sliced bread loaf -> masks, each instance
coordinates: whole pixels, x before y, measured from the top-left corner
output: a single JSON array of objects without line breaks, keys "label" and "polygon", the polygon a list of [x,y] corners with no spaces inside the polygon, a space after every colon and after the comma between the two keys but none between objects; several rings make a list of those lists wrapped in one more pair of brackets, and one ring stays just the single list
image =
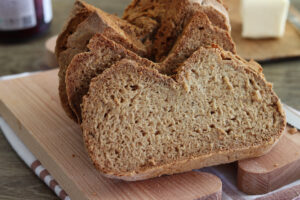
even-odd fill
[{"label": "sliced bread loaf", "polygon": [[[160,64],[160,72],[165,73],[172,74],[174,69],[198,48],[203,45],[215,43],[227,50],[235,52],[234,44],[224,27],[227,23],[224,8],[221,2],[213,0],[195,2],[188,0],[172,2],[171,8],[168,8],[170,2],[166,0],[162,0],[152,4],[153,11],[146,9],[146,13],[150,12],[152,16],[156,16],[162,24],[157,31],[160,39],[148,40],[150,46],[146,44],[147,37],[152,34],[152,31],[146,27],[138,27],[127,22],[113,15],[108,14],[92,6],[80,1],[76,1],[71,17],[64,30],[60,35],[57,42],[56,51],[60,67],[59,74],[60,79],[59,86],[59,92],[62,104],[65,110],[70,117],[75,120],[80,119],[79,105],[74,105],[79,103],[78,98],[74,99],[73,97],[82,97],[83,94],[81,90],[74,92],[71,88],[67,95],[66,86],[66,71],[73,57],[79,53],[89,51],[87,45],[91,37],[96,33],[102,34],[105,38],[113,41],[121,45],[121,49],[125,48],[143,57],[153,58],[157,55],[163,63]],[[209,13],[212,8],[215,14],[220,16],[214,20],[218,19],[219,26],[224,28],[224,30],[213,25],[205,13]],[[161,49],[165,54],[173,45],[174,41],[176,41],[175,45],[170,53],[164,61],[159,53],[156,49]],[[145,0],[136,7],[143,8],[149,6],[149,1]],[[143,15],[144,11],[139,9],[139,14]],[[197,41],[195,42],[191,41],[190,37]],[[87,86],[89,83],[80,82]],[[167,45],[167,49],[162,46]],[[71,78],[70,82],[75,81]],[[223,19],[222,23],[219,19]],[[84,75],[83,73],[75,73]],[[164,40],[168,41],[166,44]]]},{"label": "sliced bread loaf", "polygon": [[274,144],[278,141],[285,127],[285,120],[284,113],[279,100],[263,77],[249,66],[250,64],[242,60],[231,53],[214,46],[214,48],[201,48],[183,63],[173,78],[160,74],[157,70],[146,67],[132,60],[124,59],[106,70],[91,81],[88,94],[83,98],[82,111],[82,127],[86,148],[96,168],[106,176],[127,180],[140,180],[163,175],[177,173],[251,157],[259,156],[269,151]]},{"label": "sliced bread loaf", "polygon": [[59,73],[59,93],[63,107],[67,113],[72,119],[76,120],[76,117],[69,106],[65,86],[65,75],[67,67],[75,55],[88,50],[87,45],[91,37],[96,33],[100,33],[109,38],[121,44],[139,55],[143,56],[147,55],[146,49],[139,39],[141,33],[140,29],[117,17],[104,12],[101,10],[81,1],[76,1],[69,20],[66,25],[62,33],[58,36],[56,47],[56,54],[60,68]]},{"label": "sliced bread loaf", "polygon": [[[81,116],[80,105],[82,101],[82,97],[87,93],[90,80],[118,60],[125,58],[133,58],[137,59],[138,55],[118,44],[100,35],[96,35],[93,39],[90,45],[89,52],[83,54],[75,57],[69,67],[65,82],[67,86],[67,93],[69,104],[81,123]],[[184,29],[181,36],[177,40],[173,48],[166,59],[161,63],[157,63],[156,67],[161,73],[171,75],[175,73],[174,70],[199,47],[209,45],[216,44],[231,52],[235,53],[235,46],[228,32],[224,30],[212,25],[208,18],[204,13],[199,11],[195,13]],[[101,41],[95,42],[98,40],[103,40]],[[96,47],[97,44],[100,47]]]},{"label": "sliced bread loaf", "polygon": [[80,105],[82,102],[82,97],[88,92],[89,86],[91,79],[100,74],[106,69],[110,67],[115,63],[123,58],[127,58],[135,61],[146,67],[154,68],[158,68],[158,66],[152,62],[146,59],[141,57],[117,43],[107,38],[101,34],[95,34],[90,41],[88,46],[89,51],[75,55],[67,69],[66,76],[66,87],[68,98],[69,104],[76,115],[79,123],[81,123],[81,110]]}]

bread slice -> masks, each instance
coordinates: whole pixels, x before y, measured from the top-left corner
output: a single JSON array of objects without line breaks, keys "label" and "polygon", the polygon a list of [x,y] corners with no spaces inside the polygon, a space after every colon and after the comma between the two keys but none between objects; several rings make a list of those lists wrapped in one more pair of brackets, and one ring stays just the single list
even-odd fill
[{"label": "bread slice", "polygon": [[81,110],[80,105],[82,102],[82,97],[88,92],[89,86],[91,79],[100,74],[106,69],[118,61],[124,58],[131,59],[144,66],[152,68],[158,68],[158,66],[152,62],[146,59],[141,57],[117,43],[107,38],[101,34],[95,34],[90,41],[88,45],[89,52],[82,53],[75,55],[67,69],[66,76],[66,87],[68,98],[69,104],[76,115],[79,123],[81,123]]},{"label": "bread slice", "polygon": [[143,39],[144,43],[151,54],[150,58],[157,62],[161,62],[166,56],[172,47],[175,41],[182,31],[187,21],[193,16],[195,12],[204,12],[209,18],[213,25],[217,26],[227,31],[230,31],[230,25],[227,11],[221,1],[211,0],[139,0],[135,0],[127,7],[122,18],[146,31]]},{"label": "bread slice", "polygon": [[242,159],[264,155],[278,141],[285,127],[285,115],[278,98],[272,90],[272,86],[264,80],[262,76],[250,67],[246,61],[242,61],[231,53],[214,46],[214,48],[201,48],[188,58],[178,70],[174,79],[161,74],[157,70],[146,67],[132,60],[124,59],[106,70],[91,81],[88,94],[83,98],[82,109],[82,129],[86,148],[96,168],[106,176],[126,180],[140,180],[168,174],[178,173],[208,166],[231,162]]},{"label": "bread slice", "polygon": [[74,55],[88,50],[87,47],[89,40],[95,33],[100,33],[113,40],[121,44],[139,55],[144,56],[147,54],[146,49],[139,38],[141,33],[140,29],[117,17],[104,12],[101,10],[81,1],[76,1],[72,12],[70,18],[61,34],[59,35],[56,46],[56,54],[60,68],[59,73],[59,93],[63,107],[67,113],[72,119],[77,120],[69,105],[68,106],[68,101],[65,86],[65,72]]},{"label": "bread slice", "polygon": [[177,39],[173,47],[164,61],[163,59],[161,72],[167,74],[173,74],[175,69],[187,58],[200,47],[207,46],[211,46],[212,44],[216,44],[225,50],[230,51],[233,53],[236,53],[235,45],[229,33],[223,29],[213,25],[212,24],[204,12],[199,11],[194,14],[189,21],[181,34]]}]

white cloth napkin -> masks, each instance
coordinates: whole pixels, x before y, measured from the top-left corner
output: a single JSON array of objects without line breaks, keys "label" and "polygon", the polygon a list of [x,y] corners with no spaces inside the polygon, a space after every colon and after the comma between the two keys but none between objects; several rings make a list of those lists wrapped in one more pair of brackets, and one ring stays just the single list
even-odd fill
[{"label": "white cloth napkin", "polygon": [[[300,180],[298,180],[285,186],[278,189],[267,194],[261,195],[248,195],[238,190],[236,183],[236,169],[230,165],[220,165],[220,166],[204,168],[196,171],[208,172],[214,174],[219,177],[222,181],[223,192],[222,195],[222,200],[252,200],[254,199],[269,200],[280,197],[281,195],[283,198],[286,192],[291,193],[295,193],[293,200],[300,200]],[[49,173],[41,164],[36,158],[26,147],[23,143],[16,135],[6,122],[0,116],[0,127],[4,135],[12,147],[21,158],[35,173],[38,177],[44,181],[47,186],[51,188],[60,199],[65,200],[70,200],[70,198],[67,194],[59,185],[53,178]],[[14,78],[18,78],[32,74],[33,73],[21,73],[23,74],[12,75],[8,76],[0,77],[0,80],[5,80]],[[300,112],[295,110],[296,112]]]}]

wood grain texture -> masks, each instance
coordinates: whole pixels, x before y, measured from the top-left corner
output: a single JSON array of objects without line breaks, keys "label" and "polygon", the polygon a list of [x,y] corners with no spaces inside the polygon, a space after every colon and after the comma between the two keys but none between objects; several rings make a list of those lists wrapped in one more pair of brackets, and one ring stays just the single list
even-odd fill
[{"label": "wood grain texture", "polygon": [[[253,59],[257,61],[263,61],[295,57],[300,57],[300,33],[291,23],[287,22],[286,29],[284,37],[277,39],[246,39],[241,36],[242,27],[242,23],[240,11],[240,0],[223,0],[229,9],[229,12],[232,29],[232,36],[237,48],[237,54],[246,59]],[[296,10],[293,11],[297,12]]]},{"label": "wood grain texture", "polygon": [[288,127],[285,131],[284,135],[275,147],[267,154],[261,157],[243,160],[238,162],[238,188],[244,192],[248,194],[264,194],[274,190],[294,181],[300,179],[300,132],[292,135],[287,132],[290,127]]},{"label": "wood grain texture", "polygon": [[59,103],[57,87],[57,70],[51,70],[51,71],[39,73],[28,77],[0,82],[0,112],[3,117],[33,154],[37,157],[69,195],[74,200],[79,199],[81,200],[88,199],[194,199],[208,198],[215,199],[220,199],[222,184],[219,178],[211,174],[206,173],[192,172],[169,176],[165,176],[145,181],[131,182],[109,179],[102,176],[94,168],[89,160],[84,148],[79,126],[70,120],[65,114]]}]

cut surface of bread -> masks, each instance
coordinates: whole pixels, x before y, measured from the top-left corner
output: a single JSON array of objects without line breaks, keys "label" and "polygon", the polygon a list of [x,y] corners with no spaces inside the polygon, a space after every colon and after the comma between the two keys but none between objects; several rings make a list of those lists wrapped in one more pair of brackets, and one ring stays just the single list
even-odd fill
[{"label": "cut surface of bread", "polygon": [[100,74],[106,69],[112,66],[113,64],[122,59],[125,58],[133,60],[141,64],[146,67],[154,68],[158,68],[158,66],[152,62],[146,59],[141,57],[134,53],[128,50],[121,45],[113,41],[108,39],[101,34],[95,34],[90,41],[88,45],[89,51],[75,55],[67,69],[66,76],[66,87],[69,103],[73,111],[76,115],[79,123],[81,123],[81,110],[80,105],[82,102],[82,97],[88,92],[89,86],[91,79]]},{"label": "cut surface of bread", "polygon": [[141,34],[139,28],[136,27],[121,19],[116,16],[106,13],[101,10],[81,1],[76,1],[72,12],[70,18],[61,34],[59,35],[56,46],[56,54],[59,66],[59,93],[63,107],[69,116],[76,121],[76,117],[73,112],[68,103],[68,99],[66,93],[65,76],[67,68],[73,57],[77,54],[88,50],[87,45],[91,37],[96,33],[100,33],[109,38],[121,44],[141,56],[145,56],[147,54],[144,46],[138,37]]},{"label": "cut surface of bread", "polygon": [[129,180],[140,180],[162,175],[182,172],[250,157],[260,156],[269,151],[274,144],[278,141],[285,127],[285,116],[279,100],[272,90],[270,84],[245,61],[241,60],[231,53],[215,47],[213,48],[201,48],[183,63],[173,78],[163,75],[156,70],[142,65],[132,60],[124,59],[107,69],[103,73],[92,79],[88,94],[83,98],[82,111],[82,127],[86,148],[96,168],[106,176]]}]

